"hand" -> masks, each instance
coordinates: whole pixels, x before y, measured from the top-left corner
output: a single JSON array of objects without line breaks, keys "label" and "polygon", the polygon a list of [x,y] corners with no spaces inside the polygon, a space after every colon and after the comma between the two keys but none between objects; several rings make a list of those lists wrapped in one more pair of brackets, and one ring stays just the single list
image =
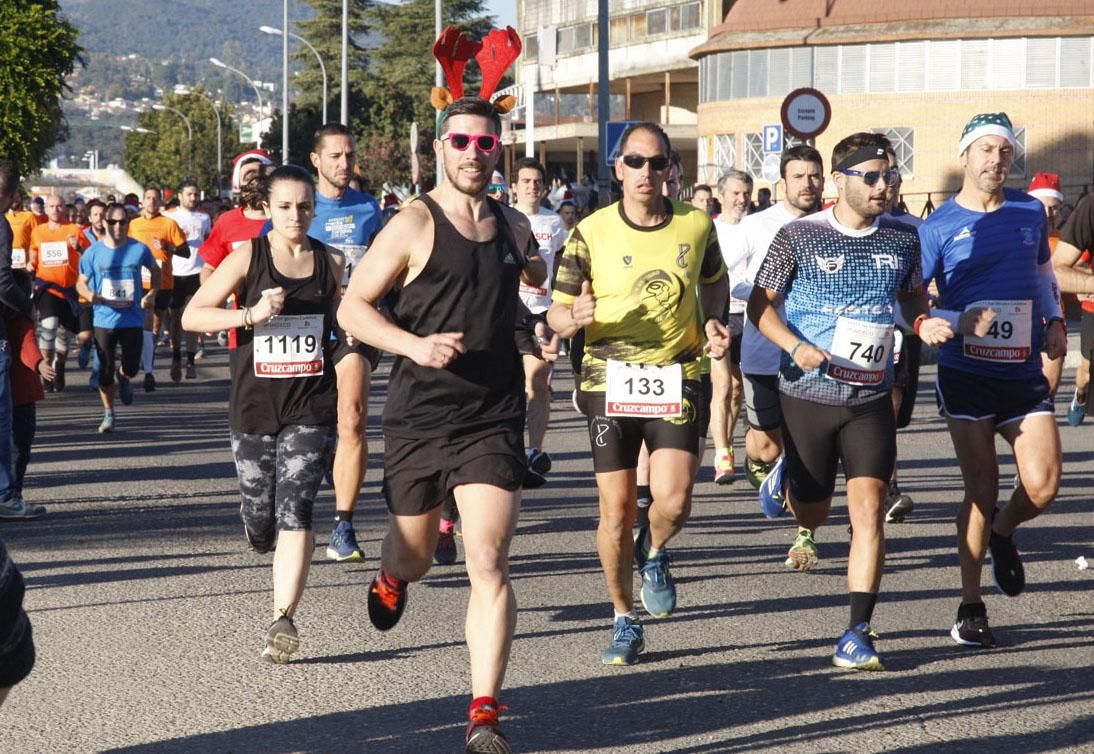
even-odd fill
[{"label": "hand", "polygon": [[253,325],[265,324],[282,311],[285,301],[285,293],[282,287],[263,290],[260,299],[255,305],[250,308],[250,320]]},{"label": "hand", "polygon": [[465,351],[462,341],[463,333],[438,333],[418,339],[413,349],[406,354],[414,361],[421,366],[436,368],[447,368],[452,361]]},{"label": "hand", "polygon": [[533,354],[536,358],[552,363],[556,362],[559,355],[560,340],[556,334],[542,321],[536,321],[533,328],[534,341],[536,346],[535,350]]},{"label": "hand", "polygon": [[[149,311],[153,310],[155,299],[155,292],[150,291],[141,298],[140,306],[142,310]],[[105,303],[115,308],[128,308],[129,304],[121,302],[113,302],[109,301]]]},{"label": "hand", "polygon": [[355,348],[359,341],[350,334],[351,333],[345,332],[345,339],[346,345],[350,348]]},{"label": "hand", "polygon": [[580,328],[585,328],[593,324],[595,315],[596,300],[591,291],[591,285],[589,281],[583,281],[580,293],[571,306],[571,315],[576,325]]},{"label": "hand", "polygon": [[1045,352],[1049,359],[1056,359],[1064,357],[1067,352],[1067,336],[1066,329],[1063,322],[1059,320],[1054,320],[1045,328]]},{"label": "hand", "polygon": [[965,310],[960,316],[958,323],[958,332],[963,335],[971,335],[977,337],[984,337],[988,332],[997,315],[996,311],[989,307],[973,307]]},{"label": "hand", "polygon": [[918,334],[923,343],[929,346],[935,346],[952,339],[955,335],[951,326],[946,319],[939,317],[931,317],[921,321]]},{"label": "hand", "polygon": [[43,359],[38,363],[37,372],[43,379],[51,381],[55,379],[56,374],[55,370],[47,360]]},{"label": "hand", "polygon": [[728,330],[721,322],[716,319],[711,318],[706,321],[704,327],[704,332],[708,341],[705,347],[706,351],[712,359],[722,359],[729,347],[730,339]]},{"label": "hand", "polygon": [[803,341],[793,354],[792,358],[795,364],[804,371],[809,372],[813,371],[832,358],[827,351],[818,348]]}]

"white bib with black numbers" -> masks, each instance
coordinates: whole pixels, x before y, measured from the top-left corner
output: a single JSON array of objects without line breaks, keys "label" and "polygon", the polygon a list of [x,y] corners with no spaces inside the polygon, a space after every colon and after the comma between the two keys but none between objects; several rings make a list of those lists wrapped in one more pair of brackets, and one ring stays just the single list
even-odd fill
[{"label": "white bib with black numbers", "polygon": [[827,364],[825,375],[829,378],[852,385],[877,385],[883,382],[893,349],[893,326],[862,321],[840,316],[837,321],[830,351],[832,357]]},{"label": "white bib with black numbers", "polygon": [[67,265],[69,260],[68,245],[65,241],[55,241],[51,242],[42,242],[40,250],[41,265],[45,267],[57,267]]},{"label": "white bib with black numbers", "polygon": [[25,269],[27,260],[26,250],[23,248],[12,248],[11,255],[11,265],[12,269],[21,270]]},{"label": "white bib with black numbers", "polygon": [[1032,300],[1003,300],[1001,301],[979,301],[972,304],[967,308],[992,308],[997,315],[985,337],[963,336],[963,352],[967,358],[998,363],[1022,363],[1029,358],[1031,350],[1032,320]]},{"label": "white bib with black numbers", "polygon": [[657,366],[630,363],[607,359],[606,414],[613,417],[672,418],[681,416],[683,411],[682,390],[682,370],[680,364]]},{"label": "white bib with black numbers", "polygon": [[104,278],[101,283],[99,295],[109,303],[131,304],[134,300],[135,292],[135,283],[133,278],[126,278],[118,279]]},{"label": "white bib with black numbers", "polygon": [[324,318],[321,314],[308,315],[279,315],[264,324],[255,326],[253,341],[254,373],[256,377],[275,378],[286,378],[319,376],[324,373],[323,342]]}]

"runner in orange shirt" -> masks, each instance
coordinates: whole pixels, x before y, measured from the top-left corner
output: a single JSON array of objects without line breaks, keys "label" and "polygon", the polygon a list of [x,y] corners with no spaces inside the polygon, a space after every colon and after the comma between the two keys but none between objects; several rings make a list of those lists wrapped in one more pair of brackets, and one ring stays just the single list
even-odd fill
[{"label": "runner in orange shirt", "polygon": [[[16,189],[15,197],[11,207],[5,215],[13,232],[12,263],[12,269],[25,272],[31,240],[31,234],[34,228],[39,224],[34,213],[23,209],[23,197],[20,190]],[[26,281],[29,283],[29,276]]]},{"label": "runner in orange shirt", "polygon": [[46,202],[47,222],[36,226],[32,231],[27,269],[36,275],[35,292],[40,328],[39,345],[45,357],[53,366],[56,373],[55,380],[44,382],[47,392],[62,391],[66,382],[64,368],[68,350],[69,332],[78,332],[78,298],[75,290],[80,254],[91,245],[77,224],[64,222],[66,207],[61,196],[51,195]]},{"label": "runner in orange shirt", "polygon": [[[191,252],[185,234],[174,220],[162,214],[162,193],[158,186],[147,186],[143,193],[140,216],[131,221],[128,235],[149,247],[162,270],[162,283],[151,314],[146,314],[142,363],[145,374],[143,386],[146,392],[155,391],[155,381],[153,373],[155,338],[163,326],[171,301],[174,285],[172,266],[172,256],[188,258]],[[150,288],[150,277],[145,269],[144,286],[146,290]]]}]

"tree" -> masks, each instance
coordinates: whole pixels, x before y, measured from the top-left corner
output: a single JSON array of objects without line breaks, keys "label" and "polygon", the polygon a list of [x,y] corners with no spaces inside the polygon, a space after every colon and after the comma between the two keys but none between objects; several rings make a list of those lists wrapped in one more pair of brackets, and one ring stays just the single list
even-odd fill
[{"label": "tree", "polygon": [[[289,117],[290,132],[289,137],[289,158],[288,162],[311,170],[310,156],[313,136],[321,117],[318,102],[308,107],[298,107],[294,104],[290,104]],[[270,130],[262,137],[261,146],[269,152],[274,164],[282,164],[282,114],[280,110],[276,110],[271,118]]]},{"label": "tree", "polygon": [[13,160],[24,173],[40,168],[48,152],[66,131],[60,102],[68,89],[65,79],[83,60],[83,50],[77,43],[78,32],[68,21],[59,17],[59,3],[55,0],[24,0],[18,3],[5,2],[0,17],[0,148],[0,156]]},{"label": "tree", "polygon": [[[311,44],[322,58],[326,67],[328,86],[328,121],[339,121],[341,94],[341,68],[342,0],[304,0],[314,11],[312,18],[297,23],[297,33]],[[370,56],[364,45],[370,34],[370,20],[374,0],[349,0],[348,18],[349,44],[348,56],[349,110],[352,114],[368,111],[367,93],[367,72]],[[300,72],[294,81],[298,91],[295,102],[299,108],[314,111],[317,119],[312,131],[319,126],[322,115],[322,74],[314,54],[305,46],[290,38],[290,45],[297,46],[292,58],[300,65]]]}]

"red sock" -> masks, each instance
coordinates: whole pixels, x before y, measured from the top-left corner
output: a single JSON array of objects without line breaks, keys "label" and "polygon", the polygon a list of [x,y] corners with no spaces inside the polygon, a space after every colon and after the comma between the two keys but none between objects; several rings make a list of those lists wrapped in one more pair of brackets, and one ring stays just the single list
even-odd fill
[{"label": "red sock", "polygon": [[380,571],[380,579],[391,589],[398,591],[405,589],[407,582],[396,578],[387,573],[382,568]]},{"label": "red sock", "polygon": [[500,708],[496,699],[488,696],[473,698],[469,708],[469,716],[473,721],[476,711],[482,708],[489,708],[485,711],[491,712],[495,714]]}]

